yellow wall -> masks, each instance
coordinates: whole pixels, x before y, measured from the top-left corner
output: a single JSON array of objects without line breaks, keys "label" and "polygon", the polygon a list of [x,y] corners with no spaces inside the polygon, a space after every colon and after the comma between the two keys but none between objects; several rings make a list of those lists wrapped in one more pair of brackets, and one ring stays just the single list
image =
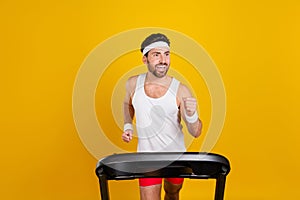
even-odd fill
[{"label": "yellow wall", "polygon": [[[0,2],[1,48],[1,70],[0,74],[1,88],[1,137],[0,143],[1,153],[0,177],[1,199],[41,199],[46,200],[73,199],[99,199],[98,183],[93,170],[97,161],[85,148],[79,137],[74,124],[72,110],[72,95],[74,82],[78,71],[84,59],[99,43],[120,32],[141,27],[159,27],[172,29],[190,36],[205,48],[215,62],[222,76],[226,90],[227,100],[227,110],[225,124],[222,134],[213,152],[224,154],[230,159],[232,167],[226,186],[226,199],[231,200],[249,199],[296,199],[300,197],[298,181],[300,177],[298,171],[300,164],[297,154],[300,150],[298,124],[299,102],[299,66],[300,4],[297,0],[275,1],[205,1],[199,0],[173,1],[118,1],[114,0],[66,1],[10,1],[4,0]],[[182,192],[182,199],[209,199],[212,195],[214,186],[212,181],[187,181]],[[138,198],[136,181],[110,183],[112,196],[116,199],[124,198],[124,192],[130,200]],[[205,118],[209,119],[209,114],[204,113]],[[97,110],[102,106],[96,105]]]}]

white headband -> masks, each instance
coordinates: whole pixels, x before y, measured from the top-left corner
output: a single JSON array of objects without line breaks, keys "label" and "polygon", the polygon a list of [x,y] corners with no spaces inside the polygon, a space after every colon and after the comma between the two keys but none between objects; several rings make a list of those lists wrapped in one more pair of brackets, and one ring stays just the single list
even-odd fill
[{"label": "white headband", "polygon": [[144,55],[152,49],[154,48],[161,47],[167,47],[168,49],[170,48],[168,44],[167,43],[162,41],[160,41],[152,43],[144,48],[142,54]]}]

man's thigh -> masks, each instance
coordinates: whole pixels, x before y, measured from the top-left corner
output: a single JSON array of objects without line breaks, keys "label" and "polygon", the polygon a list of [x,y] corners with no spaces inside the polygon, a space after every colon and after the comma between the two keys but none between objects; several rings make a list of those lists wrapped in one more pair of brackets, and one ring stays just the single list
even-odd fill
[{"label": "man's thigh", "polygon": [[[153,181],[154,180],[150,181],[151,183],[152,181],[152,186],[150,183],[149,185],[149,181],[148,179],[148,184],[142,183],[144,184],[140,185],[140,199],[143,200],[160,200],[161,198],[161,180],[160,183],[157,183],[158,180]],[[157,184],[153,184],[154,181]],[[145,184],[144,185],[144,186],[141,185]]]},{"label": "man's thigh", "polygon": [[164,182],[164,189],[167,194],[178,194],[182,187],[182,186],[184,179],[182,178],[166,178]]}]

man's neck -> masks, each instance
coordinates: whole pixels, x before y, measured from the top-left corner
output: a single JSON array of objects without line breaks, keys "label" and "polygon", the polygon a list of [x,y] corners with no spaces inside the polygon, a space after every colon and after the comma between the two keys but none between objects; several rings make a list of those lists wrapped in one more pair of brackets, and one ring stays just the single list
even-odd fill
[{"label": "man's neck", "polygon": [[167,75],[166,75],[163,77],[157,77],[153,74],[151,72],[147,72],[146,78],[145,82],[152,83],[168,84],[170,80],[170,77]]}]

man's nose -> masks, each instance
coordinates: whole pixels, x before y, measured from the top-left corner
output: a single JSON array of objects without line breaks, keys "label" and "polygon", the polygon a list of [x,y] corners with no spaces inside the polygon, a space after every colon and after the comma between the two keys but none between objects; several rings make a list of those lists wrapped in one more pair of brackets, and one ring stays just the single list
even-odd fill
[{"label": "man's nose", "polygon": [[164,55],[160,55],[160,63],[166,63],[166,56]]}]

